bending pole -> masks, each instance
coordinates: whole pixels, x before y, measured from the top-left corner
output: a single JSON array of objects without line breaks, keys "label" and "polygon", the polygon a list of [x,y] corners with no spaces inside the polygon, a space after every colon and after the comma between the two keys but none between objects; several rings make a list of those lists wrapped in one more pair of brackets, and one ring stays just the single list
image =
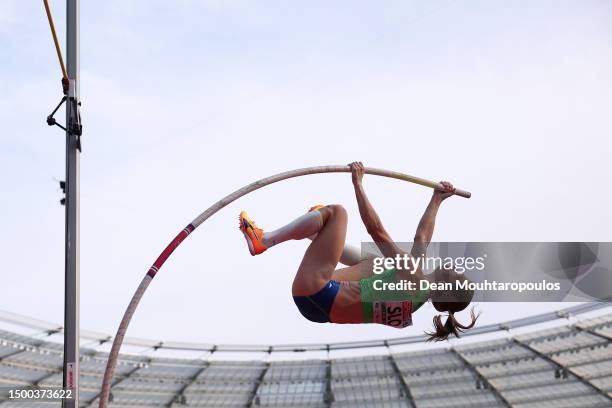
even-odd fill
[{"label": "bending pole", "polygon": [[[152,265],[138,287],[127,308],[114,339],[107,363],[99,402],[99,408],[106,408],[112,385],[112,379],[117,362],[119,351],[131,319],[143,295],[153,278],[173,252],[191,232],[224,207],[242,197],[256,190],[271,184],[288,179],[312,174],[346,172],[350,172],[349,166],[339,166],[321,166],[298,169],[277,174],[257,181],[235,191],[217,202],[208,208],[183,229],[170,243]],[[433,188],[442,188],[442,184],[397,172],[373,168],[365,168],[365,173],[384,177],[397,179]],[[471,197],[471,193],[457,189],[455,194],[466,198]]]}]

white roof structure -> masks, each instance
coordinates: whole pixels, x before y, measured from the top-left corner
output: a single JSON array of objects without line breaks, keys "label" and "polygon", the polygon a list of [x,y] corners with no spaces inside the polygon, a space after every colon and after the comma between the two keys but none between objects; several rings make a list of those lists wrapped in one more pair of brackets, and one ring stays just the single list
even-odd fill
[{"label": "white roof structure", "polygon": [[[504,407],[531,408],[583,408],[612,407],[612,313],[547,329],[452,347],[360,357],[277,361],[255,359],[238,361],[195,358],[173,358],[131,354],[121,354],[112,389],[112,407],[349,407],[483,408]],[[1,330],[0,338],[0,407],[44,407],[59,406],[59,402],[15,402],[8,398],[7,390],[12,388],[37,387],[61,388],[62,345],[48,340]],[[85,347],[81,351],[81,407],[97,406],[97,398],[108,353]]]}]

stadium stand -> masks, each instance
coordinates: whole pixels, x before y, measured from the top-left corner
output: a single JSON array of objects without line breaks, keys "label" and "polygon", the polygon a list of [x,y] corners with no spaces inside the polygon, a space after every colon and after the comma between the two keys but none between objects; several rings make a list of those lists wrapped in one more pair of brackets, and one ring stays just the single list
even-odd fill
[{"label": "stadium stand", "polygon": [[[201,359],[154,357],[149,355],[121,354],[112,391],[111,407],[258,407],[411,408],[484,408],[505,407],[528,408],[587,408],[612,407],[612,313],[594,318],[581,320],[566,325],[488,341],[479,341],[447,348],[342,358],[276,361],[255,360],[237,361],[218,361]],[[45,387],[61,388],[62,347],[59,343],[3,330],[0,335],[0,407],[44,407],[59,406],[58,402],[15,402],[8,398],[7,389],[23,387]],[[81,407],[96,407],[107,354],[92,348],[83,348],[81,362]]]}]

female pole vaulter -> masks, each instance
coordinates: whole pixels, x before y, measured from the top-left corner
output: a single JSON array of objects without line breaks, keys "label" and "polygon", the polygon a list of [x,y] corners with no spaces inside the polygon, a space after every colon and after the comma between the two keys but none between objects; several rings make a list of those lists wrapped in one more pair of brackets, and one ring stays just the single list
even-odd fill
[{"label": "female pole vaulter", "polygon": [[[429,333],[429,340],[439,341],[448,339],[450,334],[459,337],[460,333],[473,327],[477,318],[472,308],[470,313],[471,321],[468,325],[463,325],[456,320],[454,314],[467,308],[473,298],[473,291],[460,288],[444,294],[433,291],[419,289],[419,280],[426,279],[439,283],[462,281],[466,279],[463,275],[449,269],[439,268],[431,275],[425,277],[419,265],[415,271],[390,269],[378,275],[372,274],[372,259],[363,259],[354,251],[344,250],[347,225],[347,212],[341,205],[319,205],[285,226],[270,232],[264,232],[243,210],[239,216],[240,226],[252,255],[258,255],[270,248],[287,241],[309,238],[313,241],[307,249],[295,276],[292,287],[293,298],[301,314],[310,321],[321,323],[377,323],[399,328],[412,325],[412,315],[429,299],[437,311],[449,314],[444,324],[441,315],[433,317],[434,331]],[[364,165],[360,162],[350,163],[353,184],[361,218],[369,234],[385,257],[405,256],[405,252],[396,245],[387,232],[367,196],[363,187]],[[450,182],[440,182],[444,189],[436,189],[420,221],[414,239],[412,255],[417,257],[424,253],[432,237],[437,213],[442,202],[454,194],[455,189]],[[415,290],[375,290],[376,280],[388,283],[396,283],[403,279],[414,283]],[[345,263],[346,267],[336,269],[339,262]]]}]

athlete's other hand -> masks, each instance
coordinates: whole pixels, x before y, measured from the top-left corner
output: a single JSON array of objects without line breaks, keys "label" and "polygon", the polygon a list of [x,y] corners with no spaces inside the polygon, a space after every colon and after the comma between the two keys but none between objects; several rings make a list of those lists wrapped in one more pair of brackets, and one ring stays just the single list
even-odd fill
[{"label": "athlete's other hand", "polygon": [[441,181],[440,183],[442,187],[443,188],[438,188],[434,189],[434,193],[433,194],[434,198],[438,199],[440,202],[453,195],[454,195],[456,188],[450,182],[446,181]]},{"label": "athlete's other hand", "polygon": [[361,185],[362,181],[365,171],[365,169],[362,163],[363,162],[353,162],[349,164],[349,165],[352,175],[352,181],[354,185]]}]

